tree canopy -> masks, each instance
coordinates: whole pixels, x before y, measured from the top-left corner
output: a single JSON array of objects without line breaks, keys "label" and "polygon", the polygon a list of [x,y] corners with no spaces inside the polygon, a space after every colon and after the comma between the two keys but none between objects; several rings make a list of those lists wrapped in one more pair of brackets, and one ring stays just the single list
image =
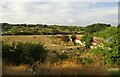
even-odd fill
[{"label": "tree canopy", "polygon": [[106,28],[107,27],[111,27],[111,25],[109,24],[97,23],[95,24],[89,25],[85,27],[85,32],[92,33],[100,31]]}]

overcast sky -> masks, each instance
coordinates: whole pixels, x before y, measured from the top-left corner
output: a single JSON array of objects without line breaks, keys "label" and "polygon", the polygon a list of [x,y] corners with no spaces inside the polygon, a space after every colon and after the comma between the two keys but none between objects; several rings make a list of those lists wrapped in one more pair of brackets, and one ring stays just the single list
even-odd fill
[{"label": "overcast sky", "polygon": [[52,2],[45,0],[44,2],[35,0],[34,2],[32,1],[27,0],[25,3],[25,1],[19,2],[2,1],[0,4],[0,21],[1,23],[5,22],[10,23],[32,23],[37,24],[35,23],[50,24],[54,24],[69,25],[73,25],[84,26],[95,23],[104,23],[113,24],[111,25],[116,26],[118,23],[118,2],[93,2],[81,2],[70,0],[67,2],[61,1],[63,2],[55,2],[55,0]]}]

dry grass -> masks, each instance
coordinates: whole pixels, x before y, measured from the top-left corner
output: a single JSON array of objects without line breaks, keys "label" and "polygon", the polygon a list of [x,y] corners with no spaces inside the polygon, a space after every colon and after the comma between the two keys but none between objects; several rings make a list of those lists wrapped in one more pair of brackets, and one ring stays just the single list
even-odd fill
[{"label": "dry grass", "polygon": [[[52,44],[52,42],[50,41],[52,41],[50,37],[53,35],[16,35],[14,36],[2,36],[2,40],[8,43],[17,42],[29,42],[40,43],[38,42],[45,44],[47,48],[51,51],[60,51],[60,49],[65,49],[65,46],[62,46],[61,44],[61,46],[57,44]],[[70,48],[75,46],[67,46],[67,48],[70,47]],[[53,40],[55,41],[54,38]]]},{"label": "dry grass", "polygon": [[2,36],[2,39],[7,42],[10,43],[11,42],[15,42],[13,41],[18,42],[37,42],[48,43],[49,41],[48,42],[49,38],[48,40],[46,35],[16,35],[14,36]]},{"label": "dry grass", "polygon": [[41,75],[87,75],[85,74],[90,75],[103,75],[108,74],[104,67],[94,64],[92,64],[88,66],[83,65],[75,62],[76,61],[72,62],[68,61],[64,61],[62,62],[55,63],[53,64],[49,63],[49,62],[45,64],[39,65],[39,68],[36,72],[36,74]]},{"label": "dry grass", "polygon": [[2,74],[5,75],[31,75],[30,71],[26,69],[29,67],[26,65],[15,66],[9,65],[3,65],[2,68]]},{"label": "dry grass", "polygon": [[[108,71],[107,70],[103,65],[96,64],[94,63],[87,65],[83,65],[79,63],[78,63],[75,61],[70,61],[66,60],[68,61],[60,61],[55,63],[51,63],[48,61],[42,64],[39,64],[36,66],[35,75],[108,75],[111,73]],[[30,66],[26,65],[14,66],[8,65],[4,65],[3,68],[3,75],[32,75],[30,70]]]}]

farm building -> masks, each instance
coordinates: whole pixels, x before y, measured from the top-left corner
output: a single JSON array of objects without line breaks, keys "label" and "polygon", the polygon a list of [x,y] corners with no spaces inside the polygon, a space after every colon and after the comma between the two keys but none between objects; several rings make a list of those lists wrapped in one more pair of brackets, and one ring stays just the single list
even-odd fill
[{"label": "farm building", "polygon": [[84,45],[86,44],[81,42],[81,38],[79,37],[78,36],[75,40],[75,43],[79,44],[83,46],[86,46]]}]

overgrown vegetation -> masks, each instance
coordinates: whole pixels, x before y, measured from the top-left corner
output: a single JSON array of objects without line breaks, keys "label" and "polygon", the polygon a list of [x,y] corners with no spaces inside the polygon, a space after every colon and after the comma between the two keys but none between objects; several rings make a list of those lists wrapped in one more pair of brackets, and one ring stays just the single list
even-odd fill
[{"label": "overgrown vegetation", "polygon": [[28,42],[24,43],[23,42],[15,43],[15,42],[11,44],[8,44],[4,42],[2,44],[3,48],[2,46],[2,51],[3,61],[5,61],[7,63],[12,63],[13,65],[16,64],[14,65],[25,64],[33,64],[35,62],[39,61],[40,62],[44,62],[45,58],[46,60],[48,50],[46,50],[44,46],[40,43],[32,43]]},{"label": "overgrown vegetation", "polygon": [[[100,41],[103,43],[104,47],[104,49],[99,48],[91,50],[94,51],[95,53],[104,54],[105,56],[105,61],[104,59],[105,63],[113,63],[120,64],[119,51],[119,46],[120,48],[119,41],[119,34],[118,36],[119,32],[119,28],[113,27],[109,27],[107,28],[103,31],[98,32],[94,34],[94,36],[98,36],[105,39],[102,40],[104,41]],[[111,40],[108,39],[111,38]]]},{"label": "overgrown vegetation", "polygon": [[84,42],[85,42],[85,44],[86,48],[90,48],[91,44],[93,40],[93,38],[92,34],[86,33],[85,35],[84,33],[84,37],[83,35],[81,41]]},{"label": "overgrown vegetation", "polygon": [[2,34],[5,35],[48,35],[63,34],[74,34],[72,33],[79,34],[83,34],[84,32],[84,27],[76,26],[69,26],[57,25],[53,25],[39,24],[16,24],[2,23],[2,31],[3,29]]},{"label": "overgrown vegetation", "polygon": [[69,56],[65,53],[60,53],[62,54],[58,54],[58,58],[62,60],[64,60],[68,59]]},{"label": "overgrown vegetation", "polygon": [[85,27],[85,32],[92,33],[96,32],[101,31],[108,27],[111,27],[111,25],[109,24],[97,23],[95,24],[89,25]]},{"label": "overgrown vegetation", "polygon": [[[39,43],[21,42],[17,43],[18,42],[8,43],[2,42],[3,61],[7,64],[7,63],[15,65],[26,64],[32,64],[36,62],[43,63],[39,65],[42,67],[38,69],[42,70],[43,67],[45,71],[46,69],[46,66],[50,66],[49,67],[48,71],[50,72],[55,71],[51,69],[57,69],[54,67],[60,68],[62,68],[58,66],[62,65],[63,62],[68,61],[70,64],[70,62],[74,64],[73,67],[76,65],[86,65],[84,66],[95,64],[97,61],[99,65],[100,64],[104,65],[111,64],[115,65],[120,64],[119,52],[120,48],[120,36],[119,38],[120,32],[120,28],[118,27],[114,27],[109,24],[96,23],[96,24],[89,25],[85,27],[72,26],[68,26],[50,25],[45,25],[39,24],[35,25],[19,24],[14,25],[12,24],[3,23],[3,35],[11,35],[9,34],[16,35],[50,35],[52,36],[43,37],[44,41],[47,37],[47,41],[44,42],[49,45],[45,45],[49,48],[48,49],[47,51],[43,44]],[[75,44],[76,39],[80,37],[81,44]],[[33,40],[40,41],[40,38],[34,36],[34,40],[32,36],[32,38]],[[95,38],[97,38],[97,42],[95,42]],[[96,43],[96,45],[93,45],[93,43]],[[53,63],[53,67],[50,67],[52,65]],[[77,70],[79,68],[76,66]],[[62,35],[57,35],[57,34],[61,34]],[[48,51],[50,51],[48,55]],[[56,66],[54,65],[56,62]],[[68,68],[67,66],[64,67]],[[78,36],[80,35],[81,35],[83,36]],[[79,35],[77,36],[78,33]],[[62,45],[65,44],[67,45]],[[44,67],[42,66],[45,65]]]},{"label": "overgrown vegetation", "polygon": [[88,64],[92,63],[92,59],[90,58],[88,58],[84,57],[86,58],[81,58],[80,61],[83,65],[84,64],[88,65]]}]

